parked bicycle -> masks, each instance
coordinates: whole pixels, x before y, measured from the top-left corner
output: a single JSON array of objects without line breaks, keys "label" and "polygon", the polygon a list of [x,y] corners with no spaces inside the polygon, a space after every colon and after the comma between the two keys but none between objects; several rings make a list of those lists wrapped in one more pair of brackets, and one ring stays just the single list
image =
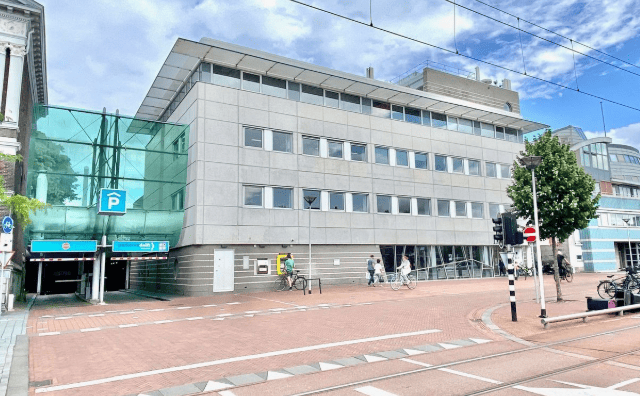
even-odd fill
[{"label": "parked bicycle", "polygon": [[624,270],[628,273],[622,277],[614,278],[615,275],[610,275],[606,277],[610,279],[600,281],[600,282],[597,288],[598,294],[602,299],[615,298],[616,292],[628,290],[634,293],[640,293],[640,279],[637,275],[637,271],[632,267],[628,267]]},{"label": "parked bicycle", "polygon": [[537,274],[535,267],[530,267],[522,266],[524,267],[519,267],[518,271],[520,276],[524,276],[525,280],[526,280],[527,277],[533,277],[535,271]]},{"label": "parked bicycle", "polygon": [[[299,274],[300,270],[294,270],[294,273],[292,277],[292,287],[298,290],[304,290],[307,286],[307,281],[303,274]],[[287,278],[287,274],[288,273],[284,272],[280,275],[279,275],[275,282],[275,287],[276,291],[283,291],[289,288],[289,284]]]},{"label": "parked bicycle", "polygon": [[398,290],[402,285],[406,285],[409,289],[413,289],[417,286],[417,282],[414,276],[411,274],[404,276],[398,270],[389,280],[390,285],[393,290]]}]

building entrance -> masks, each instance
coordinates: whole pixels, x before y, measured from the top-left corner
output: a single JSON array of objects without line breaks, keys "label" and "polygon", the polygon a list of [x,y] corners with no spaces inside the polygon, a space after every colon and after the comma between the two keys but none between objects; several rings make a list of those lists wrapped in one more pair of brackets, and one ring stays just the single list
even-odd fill
[{"label": "building entrance", "polygon": [[620,269],[624,269],[628,266],[632,266],[636,268],[640,267],[640,243],[634,242],[616,242],[616,248],[617,252],[620,258],[619,262],[620,264]]}]

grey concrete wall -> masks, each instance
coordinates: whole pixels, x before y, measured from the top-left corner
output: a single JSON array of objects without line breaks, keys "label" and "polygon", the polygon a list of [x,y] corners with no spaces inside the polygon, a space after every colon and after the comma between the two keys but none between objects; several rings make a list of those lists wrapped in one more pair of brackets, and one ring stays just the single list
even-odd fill
[{"label": "grey concrete wall", "polygon": [[457,98],[503,110],[506,102],[511,103],[513,113],[520,114],[519,95],[516,91],[513,91],[496,86],[457,76],[437,70],[425,68],[423,72],[423,89],[424,91]]},{"label": "grey concrete wall", "polygon": [[[434,153],[482,160],[483,175],[486,161],[510,164],[524,145],[515,143],[355,113],[199,82],[191,90],[169,120],[190,125],[188,176],[183,233],[180,246],[207,244],[305,244],[308,240],[308,212],[301,210],[300,188],[305,188],[398,195],[484,202],[484,219],[336,212],[312,212],[312,241],[319,244],[411,244],[487,245],[493,243],[488,203],[509,204],[506,190],[509,180],[372,164],[375,144],[429,153],[430,168],[434,168]],[[308,135],[367,143],[370,162],[366,163],[301,155],[301,135]],[[294,187],[294,209],[247,208],[242,206],[242,184],[255,184]],[[281,153],[243,147],[243,125],[275,129],[293,133],[294,153]],[[370,207],[373,211],[375,201],[370,197]]]}]

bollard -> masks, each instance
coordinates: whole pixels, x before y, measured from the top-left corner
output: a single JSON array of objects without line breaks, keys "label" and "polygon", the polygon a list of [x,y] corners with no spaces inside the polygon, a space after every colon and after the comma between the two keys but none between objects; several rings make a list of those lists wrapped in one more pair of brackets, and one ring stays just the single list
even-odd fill
[{"label": "bollard", "polygon": [[515,294],[514,269],[513,252],[504,252],[499,254],[502,256],[503,262],[507,262],[507,269],[509,284],[509,291],[510,297],[511,311],[512,321],[516,322],[517,320],[516,301]]}]

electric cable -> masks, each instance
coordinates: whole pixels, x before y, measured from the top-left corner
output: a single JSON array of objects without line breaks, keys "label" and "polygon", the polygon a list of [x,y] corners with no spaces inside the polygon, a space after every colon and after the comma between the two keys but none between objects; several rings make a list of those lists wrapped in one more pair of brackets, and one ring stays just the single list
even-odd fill
[{"label": "electric cable", "polygon": [[501,69],[517,74],[525,76],[533,79],[586,95],[614,104],[640,112],[640,108],[635,107],[622,103],[594,94],[589,93],[585,91],[580,91],[571,87],[528,74],[503,66],[468,55],[461,53],[456,54],[455,52],[449,49],[414,38],[386,29],[376,26],[371,26],[361,21],[324,9],[296,0],[288,0],[294,3],[340,18],[390,34],[434,48],[453,54]]},{"label": "electric cable", "polygon": [[[519,38],[523,64],[524,73],[525,75],[527,74],[523,48],[521,34],[519,30],[518,32]],[[519,26],[519,21],[520,21],[518,17],[518,28]]]}]

